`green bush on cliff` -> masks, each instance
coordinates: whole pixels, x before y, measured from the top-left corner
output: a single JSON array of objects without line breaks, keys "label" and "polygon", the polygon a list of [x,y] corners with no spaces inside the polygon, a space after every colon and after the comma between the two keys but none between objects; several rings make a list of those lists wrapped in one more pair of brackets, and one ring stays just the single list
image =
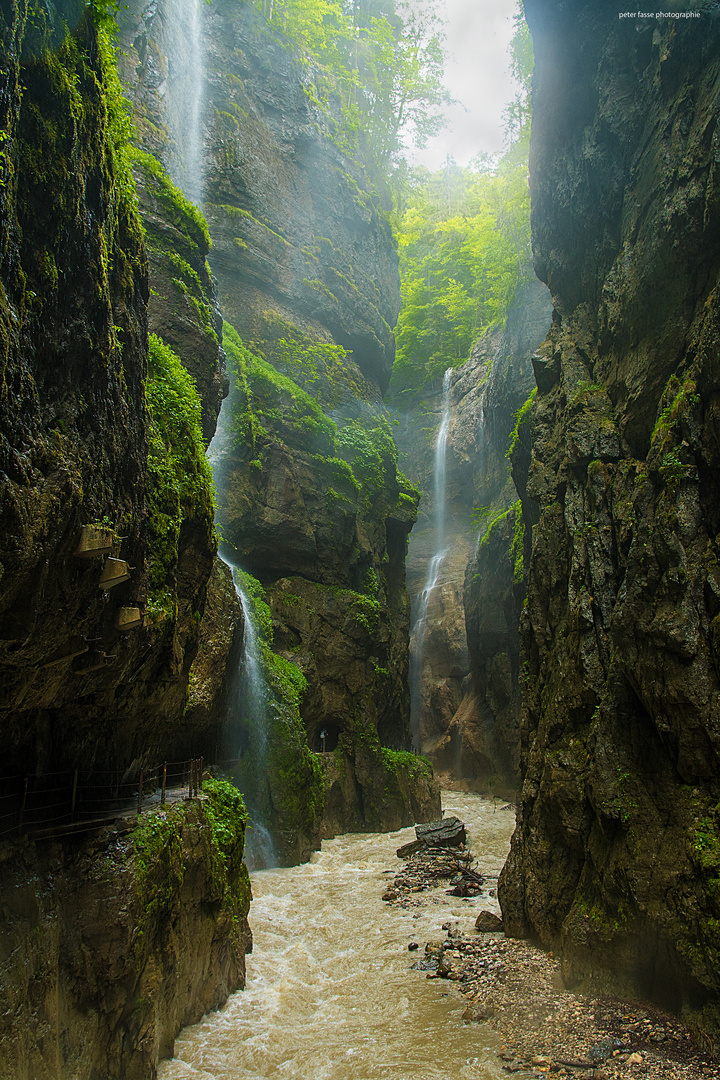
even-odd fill
[{"label": "green bush on cliff", "polygon": [[213,841],[219,852],[228,876],[232,880],[241,873],[247,818],[247,811],[241,794],[235,786],[226,781],[213,778],[203,780],[203,793],[208,800],[205,806],[205,812],[212,826]]},{"label": "green bush on cliff", "polygon": [[296,438],[302,448],[309,450],[322,450],[328,453],[332,451],[336,430],[336,424],[325,415],[315,399],[289,377],[280,373],[269,363],[247,348],[233,326],[225,322],[223,333],[225,347],[230,369],[239,392],[233,419],[235,430],[240,438],[249,440],[254,452],[258,440],[270,439],[268,428],[288,429],[285,437]]},{"label": "green bush on cliff", "polygon": [[510,460],[514,452],[519,441],[521,430],[530,420],[533,404],[535,400],[537,392],[537,387],[534,387],[529,396],[515,414],[515,423],[511,433],[509,446],[506,456]]},{"label": "green bush on cliff", "polygon": [[382,746],[381,750],[383,762],[387,770],[395,775],[405,772],[412,780],[421,778],[432,779],[433,775],[432,766],[428,759],[405,751],[396,751]]},{"label": "green bush on cliff", "polygon": [[319,392],[325,402],[333,398],[333,388],[342,393],[342,387],[348,387],[360,397],[364,396],[363,389],[353,376],[352,367],[348,363],[351,354],[343,347],[334,343],[318,339],[304,332],[271,309],[263,313],[262,339],[256,343],[251,343],[254,351],[270,362],[272,366],[295,381],[303,389]]},{"label": "green bush on cliff", "polygon": [[[389,424],[383,416],[372,427],[351,419],[340,427],[324,413],[318,402],[290,377],[277,371],[273,365],[247,348],[234,327],[226,323],[224,327],[224,344],[238,393],[234,402],[233,427],[238,438],[249,446],[254,458],[273,440],[286,443],[309,453],[312,461],[317,463],[318,475],[327,481],[334,497],[353,501],[357,493],[363,494],[366,502],[383,490],[388,482],[395,480],[411,500],[420,494],[397,470],[397,450]],[[334,364],[339,360],[334,348],[321,343],[315,358],[318,362]],[[275,344],[275,353],[280,353],[289,340],[280,337]]]},{"label": "green bush on cliff", "polygon": [[389,474],[395,476],[397,461],[397,449],[388,423],[384,418],[378,426],[367,428],[357,421],[350,421],[336,431],[335,444],[339,455],[349,463],[356,478],[368,490],[378,490],[383,487]]},{"label": "green bush on cliff", "polygon": [[174,615],[174,574],[177,562],[180,529],[184,519],[202,518],[211,531],[214,511],[214,492],[211,471],[206,457],[201,426],[201,406],[194,381],[172,350],[155,335],[150,335],[149,359],[146,398],[150,414],[147,489],[150,558],[148,607],[150,614],[170,616]]},{"label": "green bush on cliff", "polygon": [[151,154],[136,147],[131,147],[128,152],[131,161],[144,170],[149,194],[157,199],[169,219],[186,238],[193,247],[206,252],[212,245],[207,223],[200,210],[186,198],[180,189],[176,187],[159,161]]}]

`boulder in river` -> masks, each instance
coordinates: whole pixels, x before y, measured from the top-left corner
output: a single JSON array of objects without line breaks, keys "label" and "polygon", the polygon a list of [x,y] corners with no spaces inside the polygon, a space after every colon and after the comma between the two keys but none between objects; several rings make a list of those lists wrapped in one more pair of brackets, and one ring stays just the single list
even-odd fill
[{"label": "boulder in river", "polygon": [[404,845],[403,845],[396,850],[397,857],[401,859],[408,859],[415,854],[426,849],[426,845],[424,840],[417,839]]},{"label": "boulder in river", "polygon": [[488,910],[482,910],[478,916],[475,923],[475,927],[478,932],[487,933],[502,932],[504,928],[502,920],[494,913]]},{"label": "boulder in river", "polygon": [[429,847],[459,847],[466,843],[466,832],[464,823],[458,817],[453,817],[426,824],[418,824],[415,828],[417,838]]}]

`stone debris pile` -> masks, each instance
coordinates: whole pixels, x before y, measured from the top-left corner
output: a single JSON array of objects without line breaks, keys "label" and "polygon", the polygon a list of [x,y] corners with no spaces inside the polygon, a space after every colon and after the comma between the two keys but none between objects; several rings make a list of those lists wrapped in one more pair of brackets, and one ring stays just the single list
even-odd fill
[{"label": "stone debris pile", "polygon": [[382,899],[405,907],[418,905],[411,895],[432,889],[443,881],[453,887],[445,891],[449,894],[464,897],[480,896],[487,879],[472,868],[473,857],[466,848],[466,832],[464,823],[454,816],[438,822],[415,826],[416,840],[397,849],[397,857],[406,860],[402,870],[395,877],[392,886],[384,892]]},{"label": "stone debris pile", "polygon": [[[469,908],[467,924],[457,918],[444,922],[439,940],[428,942],[421,956],[417,941],[407,947],[416,957],[411,966],[429,979],[448,980],[465,1001],[462,1020],[467,1023],[486,1023],[504,1040],[499,1054],[503,1070],[522,1079],[529,1077],[555,1076],[591,1080],[720,1080],[720,1069],[712,1047],[698,1028],[694,1033],[669,1014],[651,1003],[578,995],[565,989],[558,959],[524,941],[504,938],[501,919],[493,911]],[[429,846],[424,840],[398,849],[398,856],[407,860],[382,899],[403,908],[434,904],[433,894],[453,892],[446,885],[461,887],[475,883],[483,898],[495,896],[486,886],[496,880],[472,870],[473,858],[463,838],[457,846]]]},{"label": "stone debris pile", "polygon": [[429,978],[453,981],[466,1000],[463,1021],[488,1023],[505,1040],[500,1055],[504,1070],[510,1074],[571,1076],[579,1080],[621,1080],[628,1076],[643,1080],[695,1080],[720,1077],[718,1062],[698,1047],[691,1032],[675,1018],[652,1004],[579,996],[564,989],[558,960],[523,941],[505,939],[501,934],[465,934],[455,925],[445,923],[446,936],[442,941],[427,943],[424,955],[413,965]]}]

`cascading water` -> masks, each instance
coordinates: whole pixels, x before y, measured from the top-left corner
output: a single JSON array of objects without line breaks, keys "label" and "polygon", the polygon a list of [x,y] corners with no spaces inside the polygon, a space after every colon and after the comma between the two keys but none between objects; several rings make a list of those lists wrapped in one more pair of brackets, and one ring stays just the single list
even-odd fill
[{"label": "cascading water", "polygon": [[168,91],[165,97],[167,104],[167,121],[174,145],[169,166],[170,175],[189,199],[200,206],[203,199],[203,134],[202,130],[205,66],[202,26],[203,0],[168,0],[166,12],[166,24],[168,67]]},{"label": "cascading water", "polygon": [[425,584],[417,599],[417,610],[412,633],[412,646],[410,660],[411,726],[413,743],[417,750],[421,750],[421,724],[422,704],[421,685],[429,603],[434,591],[437,587],[442,564],[447,552],[445,536],[445,500],[447,446],[451,414],[451,390],[452,368],[447,368],[443,378],[441,419],[435,445],[433,493],[434,553],[429,563]]},{"label": "cascading water", "polygon": [[[243,793],[248,811],[249,823],[246,835],[245,861],[250,869],[261,869],[278,865],[272,837],[267,826],[265,810],[270,799],[267,784],[267,760],[271,711],[274,705],[273,696],[266,679],[263,661],[261,635],[256,611],[242,571],[225,557],[226,564],[231,569],[235,591],[242,609],[244,621],[243,648],[238,671],[233,683],[225,727],[227,756],[232,762],[233,780]],[[230,422],[232,391],[220,410],[216,431],[208,450],[208,456],[216,486],[220,489],[234,437]]]},{"label": "cascading water", "polygon": [[271,836],[259,810],[253,802],[264,783],[268,745],[268,723],[271,704],[271,694],[264,675],[260,638],[253,604],[242,584],[242,572],[236,567],[231,567],[235,589],[243,611],[244,623],[243,651],[240,674],[227,722],[232,755],[238,762],[238,773],[246,780],[238,785],[245,791],[249,817],[249,824],[246,836],[245,861],[250,869],[261,869],[276,865],[275,852]]}]

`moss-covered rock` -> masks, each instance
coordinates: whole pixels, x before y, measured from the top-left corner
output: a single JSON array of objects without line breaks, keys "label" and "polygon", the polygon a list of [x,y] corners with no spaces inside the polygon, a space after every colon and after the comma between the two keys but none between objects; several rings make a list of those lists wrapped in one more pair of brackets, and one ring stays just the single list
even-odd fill
[{"label": "moss-covered rock", "polygon": [[707,4],[696,19],[620,20],[610,6],[526,0],[525,8],[535,42],[535,95],[531,184],[537,270],[554,295],[553,328],[535,361],[538,391],[533,410],[533,452],[527,491],[541,506],[535,530],[523,638],[527,661],[522,734],[522,799],[517,830],[499,891],[506,929],[560,948],[568,981],[593,980],[657,996],[673,1007],[709,1010],[702,1024],[718,1026],[717,898],[713,809],[718,803],[718,552],[718,296],[720,210],[716,137],[707,119],[717,113],[719,22]]},{"label": "moss-covered rock", "polygon": [[202,406],[202,429],[206,444],[212,439],[222,400],[228,389],[224,358],[220,345],[222,325],[216,294],[207,259],[210,248],[208,226],[203,216],[172,182],[159,161],[149,152],[133,147],[130,152],[144,230],[151,285],[148,308],[149,329],[177,353],[194,381]]},{"label": "moss-covered rock", "polygon": [[316,755],[311,752],[301,714],[301,706],[307,687],[303,672],[295,660],[273,650],[273,619],[263,586],[248,573],[234,570],[236,585],[243,604],[245,623],[245,665],[233,682],[233,695],[224,734],[227,758],[235,760],[232,773],[235,782],[245,794],[251,817],[251,826],[266,829],[272,841],[274,859],[281,865],[291,865],[308,859],[312,851],[319,846],[323,801],[322,785]]},{"label": "moss-covered rock", "polygon": [[385,831],[403,828],[418,822],[437,820],[441,814],[440,792],[429,761],[406,752],[397,752],[381,747],[370,731],[357,735],[348,730],[340,738],[339,746],[334,752],[322,754],[320,760],[325,792],[325,807],[323,823],[323,837],[330,838],[342,832]]},{"label": "moss-covered rock", "polygon": [[232,991],[244,985],[245,956],[252,944],[247,918],[252,893],[242,857],[246,816],[241,798],[229,784],[206,780],[203,799],[160,809],[104,829],[82,843],[26,845],[17,861],[3,864],[0,886],[4,914],[3,939],[17,961],[6,970],[0,991],[3,1018],[0,1022],[0,1077],[7,1080],[57,1071],[60,1046],[62,1070],[82,1080],[102,1075],[110,1080],[154,1080],[159,1059],[170,1055],[178,1030],[223,1004]]}]

